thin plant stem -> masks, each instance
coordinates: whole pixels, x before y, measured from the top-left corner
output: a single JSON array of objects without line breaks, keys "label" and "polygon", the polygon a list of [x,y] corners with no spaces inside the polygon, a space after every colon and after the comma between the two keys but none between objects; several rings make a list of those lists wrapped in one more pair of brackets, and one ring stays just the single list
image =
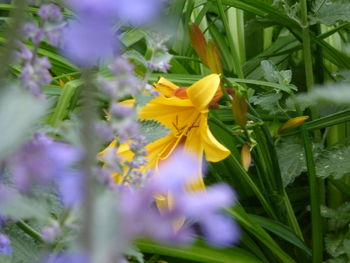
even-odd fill
[{"label": "thin plant stem", "polygon": [[27,0],[15,0],[14,3],[15,7],[12,11],[12,16],[11,24],[7,31],[6,37],[7,41],[4,47],[0,56],[0,88],[4,87],[5,82],[5,78],[8,70],[8,66],[10,65],[15,47],[16,47],[16,42],[19,36],[22,24],[23,24],[24,20],[25,11],[27,6]]},{"label": "thin plant stem", "polygon": [[43,242],[43,239],[40,233],[38,232],[29,225],[23,221],[18,221],[16,224],[20,229],[37,241],[41,243]]},{"label": "thin plant stem", "polygon": [[[306,87],[308,92],[312,91],[314,86],[314,76],[313,67],[312,56],[311,43],[310,30],[307,13],[307,0],[301,0],[300,4],[301,16],[302,38],[303,49],[306,80]],[[316,119],[317,118],[317,114],[315,109],[311,107],[311,115],[312,119]]]},{"label": "thin plant stem", "polygon": [[94,86],[92,82],[92,70],[85,70],[83,73],[83,79],[85,80],[84,97],[82,113],[82,143],[83,143],[85,152],[82,164],[83,164],[84,175],[83,186],[83,220],[81,234],[81,243],[85,251],[90,252],[94,250],[93,241],[93,235],[92,226],[94,222],[94,185],[93,164],[96,159],[95,147],[93,142],[95,141],[94,134],[94,120],[95,114],[94,91]]},{"label": "thin plant stem", "polygon": [[312,263],[318,263],[322,262],[323,256],[323,222],[320,211],[320,206],[321,202],[320,197],[320,179],[317,178],[315,166],[315,162],[312,148],[313,148],[311,140],[310,135],[304,127],[302,127],[302,136],[304,144],[305,154],[307,164],[308,176],[310,191],[311,218],[312,240],[311,239],[312,246]]}]

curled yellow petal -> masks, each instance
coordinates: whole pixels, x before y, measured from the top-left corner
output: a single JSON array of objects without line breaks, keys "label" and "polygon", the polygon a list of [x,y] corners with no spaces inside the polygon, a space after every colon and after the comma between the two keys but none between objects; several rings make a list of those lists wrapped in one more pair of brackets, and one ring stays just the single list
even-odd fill
[{"label": "curled yellow petal", "polygon": [[206,116],[202,116],[202,118],[200,128],[201,136],[205,154],[207,160],[211,162],[216,162],[220,161],[224,159],[230,154],[230,150],[229,150],[219,142],[216,139],[211,132],[208,126],[207,122],[207,118]]},{"label": "curled yellow petal", "polygon": [[210,102],[211,102],[220,86],[220,76],[217,74],[212,74],[208,76],[207,76],[196,82],[187,89],[187,93],[189,98],[193,104],[200,112],[204,112],[208,111],[208,109]]},{"label": "curled yellow petal", "polygon": [[166,97],[170,97],[174,96],[174,93],[179,87],[170,81],[164,78],[165,77],[160,77],[157,83],[154,84],[155,89],[159,92],[164,96]]},{"label": "curled yellow petal", "polygon": [[288,121],[281,125],[281,126],[278,131],[278,134],[282,134],[297,128],[303,124],[309,117],[310,116],[300,116],[288,120]]}]

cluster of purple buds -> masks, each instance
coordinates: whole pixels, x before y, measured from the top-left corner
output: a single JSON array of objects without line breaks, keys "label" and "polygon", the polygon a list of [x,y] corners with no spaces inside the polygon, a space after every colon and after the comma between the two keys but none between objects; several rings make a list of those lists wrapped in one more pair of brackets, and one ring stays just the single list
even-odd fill
[{"label": "cluster of purple buds", "polygon": [[[24,63],[20,77],[23,86],[27,88],[34,96],[38,97],[42,97],[43,95],[40,90],[41,87],[50,83],[51,81],[51,75],[49,71],[51,67],[51,63],[49,61],[47,57],[33,57],[33,53],[30,57],[33,59],[27,60],[23,60]],[[27,53],[32,51],[26,50]]]},{"label": "cluster of purple buds", "polygon": [[45,4],[40,7],[40,9],[37,15],[41,18],[38,24],[33,22],[28,23],[24,25],[23,31],[27,39],[31,39],[35,45],[39,45],[43,40],[47,40],[51,45],[57,46],[59,43],[63,29],[65,25],[61,11],[59,7],[53,4]]},{"label": "cluster of purple buds", "polygon": [[151,33],[147,38],[147,42],[148,46],[152,51],[153,53],[151,59],[147,62],[147,66],[150,71],[157,71],[165,73],[170,69],[170,61],[172,57],[172,55],[170,55],[166,46],[164,43],[168,40],[168,36],[165,37],[161,35],[156,33]]},{"label": "cluster of purple buds", "polygon": [[110,66],[110,70],[114,77],[113,79],[107,79],[102,77],[99,79],[99,83],[103,92],[110,97],[112,101],[117,101],[122,98],[136,94],[140,91],[141,83],[140,79],[137,78],[134,74],[134,69],[132,65],[128,60],[124,58],[119,56],[113,62]]}]

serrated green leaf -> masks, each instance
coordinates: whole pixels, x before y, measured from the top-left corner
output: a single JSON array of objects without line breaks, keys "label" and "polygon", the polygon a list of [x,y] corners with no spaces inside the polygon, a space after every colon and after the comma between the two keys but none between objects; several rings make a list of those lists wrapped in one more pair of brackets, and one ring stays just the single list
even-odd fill
[{"label": "serrated green leaf", "polygon": [[149,143],[154,141],[167,135],[170,133],[170,130],[158,122],[154,121],[150,121],[146,120],[148,121],[141,121],[140,124],[140,134],[141,134],[146,137],[146,139]]},{"label": "serrated green leaf", "polygon": [[334,173],[336,180],[342,177],[346,174],[350,173],[350,147],[342,147],[340,148],[323,152],[318,158],[316,165],[317,175],[320,177],[325,178]]},{"label": "serrated green leaf", "polygon": [[284,187],[285,187],[294,181],[297,176],[298,176],[307,169],[306,164],[304,151],[303,146],[299,137],[294,136],[292,137],[287,137],[282,139],[279,143],[276,148],[279,162],[281,171],[282,179]]},{"label": "serrated green leaf", "polygon": [[140,107],[144,106],[145,105],[155,97],[153,97],[144,93],[140,93],[135,96],[136,102],[136,104]]},{"label": "serrated green leaf", "polygon": [[346,0],[331,1],[327,0],[318,0],[315,4],[313,10],[315,12],[315,16],[314,19],[318,22],[320,22],[327,25],[332,25],[339,21],[350,22],[350,2]]}]

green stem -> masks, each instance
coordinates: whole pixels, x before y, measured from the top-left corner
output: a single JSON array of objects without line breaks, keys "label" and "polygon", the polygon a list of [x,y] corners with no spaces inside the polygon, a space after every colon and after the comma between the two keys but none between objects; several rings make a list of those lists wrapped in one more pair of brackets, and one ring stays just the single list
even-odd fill
[{"label": "green stem", "polygon": [[16,0],[14,4],[15,8],[11,11],[13,12],[12,17],[12,21],[7,31],[7,35],[6,37],[7,41],[2,52],[0,56],[0,89],[5,83],[5,79],[8,69],[9,64],[11,63],[13,52],[16,46],[16,42],[19,36],[21,27],[24,21],[24,17],[27,4],[27,0]]},{"label": "green stem", "polygon": [[[308,21],[307,8],[307,0],[301,0],[300,3],[301,16],[302,38],[303,50],[304,56],[304,60],[306,79],[306,87],[308,92],[312,91],[314,86],[314,75],[313,68],[312,55],[311,44],[310,29]],[[316,119],[317,117],[316,109],[312,108],[311,109],[311,115],[312,119]]]},{"label": "green stem", "polygon": [[217,4],[219,11],[219,13],[223,22],[227,36],[229,45],[232,53],[233,58],[233,62],[234,68],[238,77],[243,79],[244,78],[243,69],[242,71],[241,61],[238,52],[237,52],[234,44],[234,40],[231,33],[230,32],[230,28],[228,22],[228,21],[223,5],[222,0],[217,0]]},{"label": "green stem", "polygon": [[88,69],[83,72],[83,78],[85,81],[82,115],[82,141],[84,146],[85,154],[82,163],[84,172],[83,189],[83,210],[82,208],[83,219],[81,233],[81,243],[85,251],[92,252],[94,248],[93,243],[94,240],[92,227],[94,223],[94,175],[92,166],[96,159],[96,152],[94,142],[95,141],[94,134],[94,130],[95,110],[96,106],[94,100],[94,94],[95,88],[92,80],[93,72]]},{"label": "green stem", "polygon": [[322,262],[323,256],[323,233],[322,229],[323,225],[323,221],[321,216],[320,209],[321,200],[320,199],[320,179],[318,179],[316,175],[315,162],[313,154],[313,146],[311,141],[310,136],[305,127],[302,127],[302,136],[304,144],[305,153],[307,165],[308,172],[308,176],[310,191],[311,218],[312,238],[312,263],[318,263]]},{"label": "green stem", "polygon": [[29,225],[23,221],[18,221],[16,224],[18,227],[34,239],[39,242],[42,243],[43,241],[41,234],[34,229]]}]

